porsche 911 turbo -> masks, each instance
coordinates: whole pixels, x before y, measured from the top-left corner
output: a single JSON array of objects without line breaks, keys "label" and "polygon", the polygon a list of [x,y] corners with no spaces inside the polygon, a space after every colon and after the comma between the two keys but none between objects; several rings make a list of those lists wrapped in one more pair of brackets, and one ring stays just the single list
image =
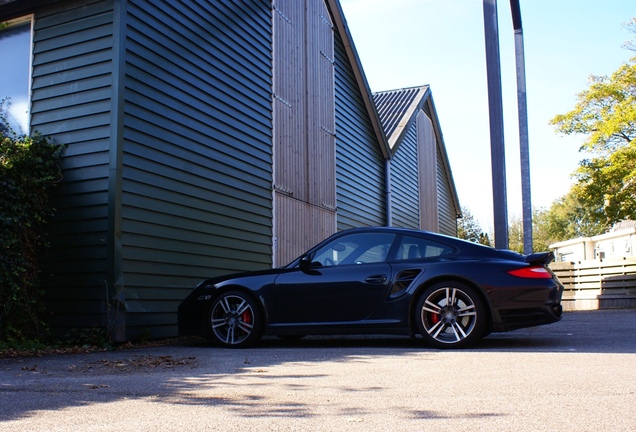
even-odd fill
[{"label": "porsche 911 turbo", "polygon": [[178,315],[179,334],[207,337],[224,347],[249,347],[265,335],[296,337],[312,335],[392,334],[419,337],[428,345],[439,348],[463,348],[493,332],[502,332],[560,321],[562,313],[561,300],[563,286],[547,265],[555,258],[551,252],[523,255],[507,250],[500,250],[455,238],[423,231],[386,227],[353,228],[334,234],[284,267],[203,280],[179,306]]}]

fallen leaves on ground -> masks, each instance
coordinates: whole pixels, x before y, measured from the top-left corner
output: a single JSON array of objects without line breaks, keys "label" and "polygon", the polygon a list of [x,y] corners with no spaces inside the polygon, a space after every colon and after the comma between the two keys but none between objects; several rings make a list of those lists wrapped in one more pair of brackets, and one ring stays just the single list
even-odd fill
[{"label": "fallen leaves on ground", "polygon": [[72,365],[67,368],[71,372],[89,372],[96,369],[105,369],[117,371],[128,372],[133,370],[163,368],[173,368],[179,366],[189,366],[193,368],[198,366],[197,364],[196,357],[192,357],[175,358],[169,355],[162,355],[158,356],[148,355],[138,355],[131,358],[121,359],[104,359],[92,362],[87,362],[85,366],[80,366]]}]

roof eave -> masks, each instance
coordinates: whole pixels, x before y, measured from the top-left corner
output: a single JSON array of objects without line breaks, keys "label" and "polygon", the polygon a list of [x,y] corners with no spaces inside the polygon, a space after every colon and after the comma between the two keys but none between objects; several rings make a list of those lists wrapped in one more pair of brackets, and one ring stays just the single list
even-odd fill
[{"label": "roof eave", "polygon": [[431,120],[438,140],[439,148],[441,148],[441,156],[446,168],[447,176],[447,181],[450,187],[453,203],[455,207],[457,216],[461,218],[462,213],[454,180],[443,136],[434,103],[432,93],[429,88],[425,102],[425,103],[429,105],[429,110],[433,118]]},{"label": "roof eave", "polygon": [[372,98],[372,94],[351,35],[342,9],[339,0],[326,0],[334,21],[336,27],[343,40],[345,51],[350,62],[366,108],[368,113],[377,139],[380,144],[382,153],[386,159],[391,159],[391,152],[389,144],[381,124],[379,116]]},{"label": "roof eave", "polygon": [[37,8],[58,2],[58,0],[31,0],[27,1],[23,0],[14,0],[6,1],[0,0],[0,19],[6,20],[18,17],[18,16],[32,13]]}]

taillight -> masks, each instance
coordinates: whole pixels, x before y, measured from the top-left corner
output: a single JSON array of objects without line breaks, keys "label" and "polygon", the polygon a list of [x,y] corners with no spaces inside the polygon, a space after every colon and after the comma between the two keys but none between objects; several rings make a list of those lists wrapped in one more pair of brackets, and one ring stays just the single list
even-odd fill
[{"label": "taillight", "polygon": [[552,279],[552,274],[545,268],[541,266],[531,266],[509,271],[507,273],[513,276],[523,278]]}]

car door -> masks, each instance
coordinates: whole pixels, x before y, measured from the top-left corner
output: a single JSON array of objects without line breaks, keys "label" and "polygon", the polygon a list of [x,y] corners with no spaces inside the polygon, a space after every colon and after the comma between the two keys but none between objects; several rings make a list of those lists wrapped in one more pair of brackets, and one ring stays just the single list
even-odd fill
[{"label": "car door", "polygon": [[274,289],[275,303],[269,306],[271,324],[299,324],[339,322],[353,322],[365,319],[383,302],[390,288],[392,277],[392,268],[386,261],[396,234],[381,232],[365,232],[342,236],[323,246],[308,257],[312,264],[303,269],[298,268],[277,276]]}]

